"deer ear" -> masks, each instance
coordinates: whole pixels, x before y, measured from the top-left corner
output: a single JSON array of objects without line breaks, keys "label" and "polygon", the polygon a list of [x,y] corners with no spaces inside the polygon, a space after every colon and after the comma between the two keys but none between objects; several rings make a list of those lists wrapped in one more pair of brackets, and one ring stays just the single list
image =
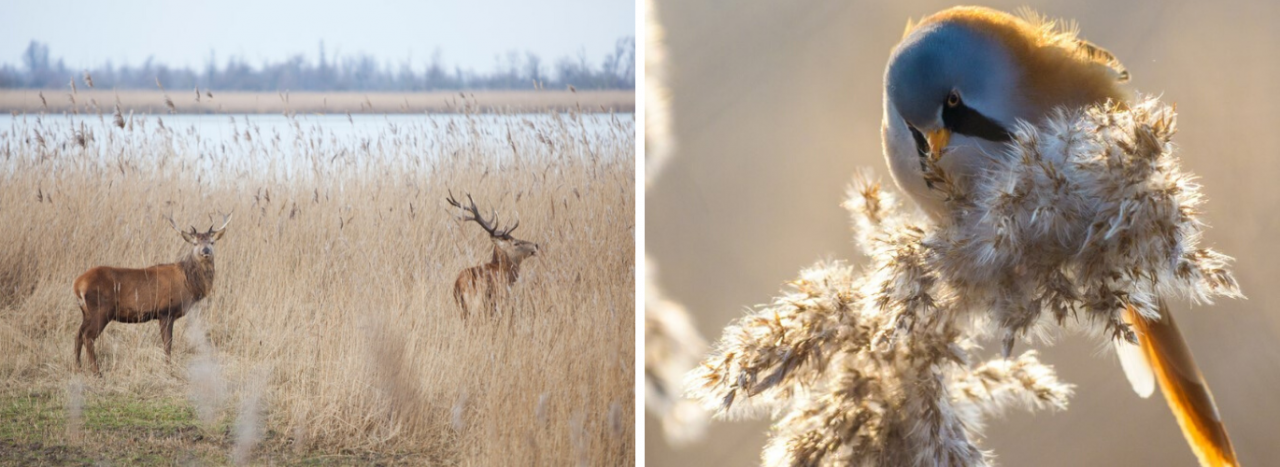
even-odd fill
[{"label": "deer ear", "polygon": [[194,245],[196,244],[195,238],[193,233],[185,231],[181,231],[182,238],[188,243]]},{"label": "deer ear", "polygon": [[225,232],[225,228],[222,230],[218,230],[214,232],[212,237],[213,241],[217,241],[221,239]]}]

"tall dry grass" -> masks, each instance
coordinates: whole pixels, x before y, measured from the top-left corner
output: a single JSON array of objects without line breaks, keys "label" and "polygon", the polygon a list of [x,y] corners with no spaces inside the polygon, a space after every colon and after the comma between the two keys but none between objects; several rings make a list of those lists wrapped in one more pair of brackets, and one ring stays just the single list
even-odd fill
[{"label": "tall dry grass", "polygon": [[[189,400],[208,426],[234,426],[235,461],[252,460],[256,441],[273,439],[297,452],[401,452],[431,463],[462,465],[619,465],[633,462],[634,127],[632,120],[567,113],[537,117],[508,116],[501,124],[482,124],[479,116],[385,128],[376,134],[340,139],[324,128],[292,120],[300,136],[291,139],[240,121],[235,139],[212,138],[195,130],[166,127],[161,119],[135,117],[122,129],[101,116],[19,116],[0,134],[0,320],[0,393],[46,390],[67,396],[69,411],[108,397]],[[155,325],[112,323],[97,343],[104,378],[82,378],[74,371],[73,340],[81,319],[70,285],[77,275],[95,265],[139,267],[176,260],[187,247],[162,219],[163,214],[204,229],[212,213],[235,212],[226,235],[216,246],[217,275],[211,296],[176,324],[172,363],[166,363]],[[539,255],[525,263],[518,283],[500,308],[506,321],[472,320],[465,327],[449,293],[458,271],[488,260],[491,244],[480,228],[456,221],[444,198],[449,190],[471,193],[482,206],[521,223],[514,236],[541,244]],[[108,436],[79,429],[47,433],[51,443]],[[583,119],[602,118],[600,131],[586,131]]]}]

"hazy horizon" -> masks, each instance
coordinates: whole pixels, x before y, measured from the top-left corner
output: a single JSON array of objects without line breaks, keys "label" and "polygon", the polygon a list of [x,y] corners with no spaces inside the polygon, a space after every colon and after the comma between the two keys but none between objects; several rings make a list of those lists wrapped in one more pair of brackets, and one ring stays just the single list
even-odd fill
[{"label": "hazy horizon", "polygon": [[444,66],[485,73],[493,72],[510,51],[537,54],[549,63],[582,54],[594,64],[610,53],[618,39],[635,35],[635,10],[633,2],[593,2],[578,0],[547,0],[534,3],[500,0],[437,4],[399,1],[364,2],[357,7],[345,2],[261,3],[238,0],[215,2],[157,3],[140,0],[125,0],[106,4],[69,1],[25,2],[10,5],[0,24],[0,63],[21,67],[23,53],[32,40],[47,45],[52,59],[63,59],[70,70],[92,68],[110,62],[115,66],[140,66],[150,58],[173,68],[202,69],[212,57],[220,67],[233,55],[255,67],[302,54],[306,61],[317,61],[321,41],[329,58],[362,54],[372,55],[381,63],[411,63],[414,69],[424,70],[438,50]]}]

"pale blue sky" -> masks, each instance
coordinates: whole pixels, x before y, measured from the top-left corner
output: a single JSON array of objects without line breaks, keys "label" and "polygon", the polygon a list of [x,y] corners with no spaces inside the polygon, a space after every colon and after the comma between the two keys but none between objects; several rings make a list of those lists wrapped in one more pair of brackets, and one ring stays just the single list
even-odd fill
[{"label": "pale blue sky", "polygon": [[241,56],[257,68],[264,60],[277,61],[300,52],[314,64],[319,41],[324,40],[327,55],[364,52],[398,64],[410,56],[415,69],[421,69],[439,47],[445,64],[486,73],[494,68],[497,56],[511,49],[536,52],[549,66],[562,56],[576,56],[582,48],[593,65],[613,49],[615,39],[635,35],[635,2],[612,0],[345,1],[318,0],[301,2],[224,0],[214,1],[4,1],[0,1],[0,62],[21,66],[21,55],[32,38],[49,45],[51,59],[63,58],[70,69],[88,68],[110,60],[116,65],[140,65],[149,55],[170,66],[202,68],[214,49],[220,68],[231,55]]}]

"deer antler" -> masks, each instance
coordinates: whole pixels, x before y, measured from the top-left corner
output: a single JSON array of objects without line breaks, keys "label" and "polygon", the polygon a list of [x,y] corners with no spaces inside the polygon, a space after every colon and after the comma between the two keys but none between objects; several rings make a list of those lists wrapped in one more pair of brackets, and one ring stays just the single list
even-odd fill
[{"label": "deer antler", "polygon": [[519,225],[519,220],[517,219],[515,223],[509,228],[504,231],[500,231],[499,237],[509,237],[511,232],[515,230]]},{"label": "deer antler", "polygon": [[216,229],[214,229],[212,225],[207,233],[213,234],[211,233],[221,232],[228,225],[230,220],[233,213],[228,213],[223,215],[224,222],[221,226]]},{"label": "deer antler", "polygon": [[176,223],[173,219],[171,215],[171,214],[167,215],[162,215],[169,223],[174,230],[180,233],[184,233],[181,229],[177,227]]},{"label": "deer antler", "polygon": [[464,206],[454,198],[450,189],[449,196],[446,200],[450,204],[471,214],[470,216],[460,216],[461,221],[474,221],[479,225],[494,238],[505,238],[514,227],[505,231],[502,231],[496,228],[497,214],[496,209],[492,215],[492,223],[484,219],[469,192],[467,196],[470,206]]},{"label": "deer antler", "polygon": [[167,215],[162,215],[169,223],[172,228],[181,235],[183,239],[192,244],[194,236],[198,235],[196,228],[192,225],[190,232],[184,231],[178,227],[173,219],[171,214]]},{"label": "deer antler", "polygon": [[[167,215],[162,215],[170,224],[173,229],[181,234],[186,234],[188,233],[177,227],[176,223],[172,218],[171,214]],[[192,225],[190,234],[196,234],[197,232],[196,228]]]}]

